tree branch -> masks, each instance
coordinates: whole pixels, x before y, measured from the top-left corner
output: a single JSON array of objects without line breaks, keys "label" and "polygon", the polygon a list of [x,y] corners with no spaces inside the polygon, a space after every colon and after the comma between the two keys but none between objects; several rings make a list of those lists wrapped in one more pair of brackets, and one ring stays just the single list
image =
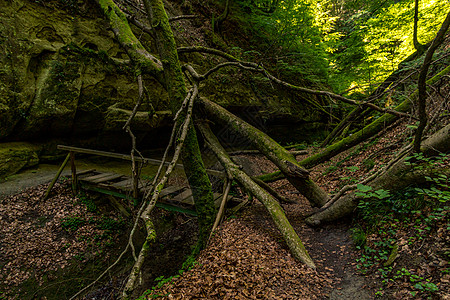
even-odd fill
[{"label": "tree branch", "polygon": [[105,15],[109,21],[111,28],[120,44],[133,62],[137,65],[142,72],[150,73],[154,78],[165,87],[165,83],[163,77],[163,70],[162,63],[155,57],[148,52],[136,37],[129,26],[126,16],[112,0],[96,0]]},{"label": "tree branch", "polygon": [[261,201],[268,211],[277,228],[281,233],[285,241],[294,257],[304,263],[309,267],[315,269],[315,265],[297,234],[287,219],[282,208],[276,200],[267,192],[255,183],[253,182],[251,178],[236,165],[232,161],[223,148],[206,123],[202,123],[197,125],[203,135],[208,146],[214,153],[220,162],[227,171],[230,174],[246,189],[252,193],[257,198]]},{"label": "tree branch", "polygon": [[450,26],[450,11],[433,41],[425,56],[424,60],[423,65],[420,72],[418,82],[418,114],[420,122],[418,127],[416,133],[414,141],[414,152],[420,152],[420,146],[423,132],[425,128],[427,123],[426,102],[427,98],[426,89],[426,79],[428,72],[429,67],[432,61],[432,58],[435,51],[439,46],[443,42],[445,34]]},{"label": "tree branch", "polygon": [[178,20],[189,19],[194,19],[198,17],[199,16],[193,15],[178,15],[180,16],[171,17],[169,18],[169,22],[180,21]]}]

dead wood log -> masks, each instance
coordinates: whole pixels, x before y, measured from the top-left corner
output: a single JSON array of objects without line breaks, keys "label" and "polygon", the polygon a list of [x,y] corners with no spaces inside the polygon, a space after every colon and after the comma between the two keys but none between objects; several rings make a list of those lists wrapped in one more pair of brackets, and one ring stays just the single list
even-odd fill
[{"label": "dead wood log", "polygon": [[254,195],[257,199],[261,201],[268,211],[275,224],[282,234],[285,241],[294,257],[315,270],[315,265],[297,234],[287,219],[281,206],[272,196],[258,185],[230,159],[226,152],[212,132],[206,123],[202,123],[197,126],[203,135],[209,148],[214,152],[220,162],[230,175],[242,185],[246,189]]},{"label": "dead wood log", "polygon": [[[300,161],[299,165],[306,168],[311,168],[319,164],[328,160],[338,154],[358,144],[375,135],[398,119],[396,116],[386,113],[359,131],[331,145],[319,152]],[[396,107],[395,110],[400,111],[409,111],[418,95],[418,90],[415,90],[408,99],[405,100]],[[266,182],[272,182],[284,178],[283,174],[279,171],[258,176],[258,178]],[[427,85],[432,85],[438,82],[443,77],[450,73],[450,66],[447,67],[427,81]]]},{"label": "dead wood log", "polygon": [[[405,155],[384,172],[366,184],[376,190],[381,189],[393,191],[402,189],[410,185],[425,182],[425,177],[433,177],[440,174],[450,175],[450,168],[446,165],[426,165],[421,168],[414,168],[413,165],[405,163]],[[361,198],[353,192],[337,200],[328,208],[313,215],[306,219],[306,223],[313,226],[317,226],[326,222],[330,222],[351,214],[356,208]],[[447,125],[422,143],[421,150],[425,155],[435,155],[438,153],[448,153],[450,150],[450,125]]]},{"label": "dead wood log", "polygon": [[291,153],[276,142],[266,134],[244,121],[237,117],[220,106],[204,98],[200,98],[197,102],[199,106],[211,119],[216,121],[223,125],[228,127],[237,134],[245,138],[251,146],[257,149],[262,153],[276,165],[292,185],[314,205],[321,207],[328,199],[328,194],[323,190],[313,181],[309,177],[309,172],[298,164],[295,158]]}]

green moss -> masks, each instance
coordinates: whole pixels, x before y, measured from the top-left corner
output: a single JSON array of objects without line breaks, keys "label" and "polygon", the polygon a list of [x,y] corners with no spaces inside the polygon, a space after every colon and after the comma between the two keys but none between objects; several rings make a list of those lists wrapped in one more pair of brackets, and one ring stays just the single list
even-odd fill
[{"label": "green moss", "polygon": [[4,143],[0,145],[0,179],[1,179],[14,174],[25,168],[36,166],[39,162],[39,154],[41,150],[40,146],[28,143]]}]

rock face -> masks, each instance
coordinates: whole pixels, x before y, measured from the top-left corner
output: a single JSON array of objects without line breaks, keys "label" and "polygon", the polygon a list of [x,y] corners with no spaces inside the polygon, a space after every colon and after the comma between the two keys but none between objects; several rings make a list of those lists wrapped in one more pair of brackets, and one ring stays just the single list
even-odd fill
[{"label": "rock face", "polygon": [[[14,139],[25,139],[43,137],[95,134],[112,127],[107,123],[112,118],[106,118],[109,107],[113,106],[129,110],[133,105],[138,93],[133,74],[118,63],[127,58],[114,39],[113,33],[107,30],[108,25],[97,11],[96,6],[83,6],[77,9],[84,10],[83,16],[75,12],[71,14],[67,7],[58,7],[58,1],[50,1],[44,5],[38,1],[14,0],[0,1],[0,79],[0,140],[14,135]],[[150,99],[160,99],[156,101],[164,111],[167,96],[161,88],[150,88]],[[154,126],[159,126],[159,121],[164,120],[158,114],[148,115],[148,123]],[[150,110],[151,106],[148,102],[142,109]]]},{"label": "rock face", "polygon": [[[134,73],[128,64],[129,58],[115,40],[114,34],[93,0],[0,0],[0,142],[64,139],[73,144],[80,140],[90,140],[90,147],[114,148],[118,144],[128,147],[129,138],[122,128],[130,113],[138,96],[138,89]],[[271,85],[264,80],[242,75],[234,70],[216,74],[202,88],[202,94],[214,101],[228,108],[248,121],[287,120],[298,122],[318,122],[321,116],[306,107],[300,98],[283,91],[274,92]],[[132,125],[134,133],[147,144],[161,146],[160,132],[172,123],[172,117],[168,107],[167,94],[157,82],[149,77],[144,77],[149,100],[144,101]],[[189,30],[198,30],[201,25],[186,22],[173,27],[179,45],[197,45],[199,41],[190,39]],[[190,61],[202,72],[209,69],[214,61],[198,53],[180,57]],[[36,163],[39,152],[27,151],[29,158],[17,164],[23,167]],[[3,155],[10,153],[12,157],[19,157],[24,150],[9,152],[9,145],[0,147]],[[168,6],[171,15],[182,14],[176,3]],[[151,45],[149,35],[140,34],[143,44]],[[3,169],[3,174],[15,172],[16,165]],[[208,44],[206,35],[201,39],[204,46]]]},{"label": "rock face", "polygon": [[[131,110],[137,96],[137,85],[132,71],[122,64],[128,58],[114,39],[114,35],[93,1],[32,0],[2,0],[0,7],[0,140],[23,140],[32,138],[59,137],[95,135],[103,132],[122,130],[118,123],[123,121],[124,114],[120,110]],[[248,106],[259,107],[259,115],[266,119],[287,117],[309,122],[317,121],[318,115],[307,109],[291,95],[276,96],[256,81],[251,83],[236,76],[234,71],[220,74],[203,88],[203,94],[212,100],[225,106],[233,106],[237,112]],[[141,115],[135,126],[144,131],[147,127],[156,128],[167,124],[170,119],[167,115],[167,96],[164,90],[150,78],[146,78],[146,85],[151,103],[144,104],[141,110],[150,113]],[[201,56],[193,63],[205,65],[205,59]],[[178,27],[174,27],[175,34],[182,32]],[[181,13],[172,8],[173,14]]]},{"label": "rock face", "polygon": [[33,167],[39,163],[39,154],[41,149],[38,146],[27,143],[3,143],[0,147],[0,180],[11,174],[13,174],[24,168]]}]

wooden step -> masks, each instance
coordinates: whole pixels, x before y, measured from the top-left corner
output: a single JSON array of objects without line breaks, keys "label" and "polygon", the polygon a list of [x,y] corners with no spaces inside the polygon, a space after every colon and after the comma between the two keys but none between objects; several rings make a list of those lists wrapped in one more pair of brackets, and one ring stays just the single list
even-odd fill
[{"label": "wooden step", "polygon": [[160,192],[159,197],[161,198],[166,196],[172,194],[179,192],[180,192],[185,189],[185,187],[175,186],[170,186],[165,188]]},{"label": "wooden step", "polygon": [[77,171],[77,176],[89,175],[89,173],[93,173],[97,171],[94,169],[87,169],[89,170]]},{"label": "wooden step", "polygon": [[193,198],[192,195],[192,190],[190,189],[188,189],[178,195],[172,198],[173,201],[179,202],[187,204],[194,204]]},{"label": "wooden step", "polygon": [[[129,191],[132,190],[132,179],[128,177],[124,177],[127,178],[123,180],[115,183],[111,183],[110,186],[115,188],[117,189]],[[141,182],[138,183],[138,187],[140,190],[143,186],[143,183]]]},{"label": "wooden step", "polygon": [[112,180],[117,179],[123,176],[124,175],[116,174],[111,174],[111,175],[103,177],[93,180],[92,180],[89,182],[96,183],[100,183]]},{"label": "wooden step", "polygon": [[99,174],[98,174],[83,178],[82,180],[85,181],[93,183],[95,183],[96,180],[113,175],[115,175],[115,173],[101,173]]}]

